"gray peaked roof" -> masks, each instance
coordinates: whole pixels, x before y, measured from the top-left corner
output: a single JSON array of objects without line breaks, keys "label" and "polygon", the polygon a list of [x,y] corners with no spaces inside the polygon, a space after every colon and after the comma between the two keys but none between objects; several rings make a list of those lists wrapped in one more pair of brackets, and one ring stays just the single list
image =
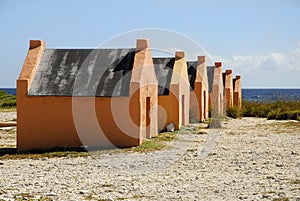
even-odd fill
[{"label": "gray peaked roof", "polygon": [[236,78],[233,78],[232,82],[233,80],[233,92],[235,88],[235,86],[236,82],[235,84],[236,80]]},{"label": "gray peaked roof", "polygon": [[214,72],[215,66],[207,66],[207,71],[208,83],[209,93],[213,92],[212,91],[212,88],[214,76]]},{"label": "gray peaked roof", "polygon": [[153,58],[153,62],[156,76],[158,81],[158,95],[168,95],[169,93],[170,86],[175,59],[173,56],[173,58],[169,57],[171,58]]},{"label": "gray peaked roof", "polygon": [[188,76],[190,85],[190,89],[193,90],[194,90],[194,86],[197,72],[197,63],[199,62],[195,61],[188,61],[187,64],[188,72]]},{"label": "gray peaked roof", "polygon": [[28,95],[35,96],[109,96],[128,96],[130,87],[131,73],[133,66],[135,51],[135,49],[45,49],[40,62],[37,68],[36,73],[31,84]]},{"label": "gray peaked roof", "polygon": [[226,72],[223,72],[222,75],[223,81],[223,85],[225,89],[226,76]]}]

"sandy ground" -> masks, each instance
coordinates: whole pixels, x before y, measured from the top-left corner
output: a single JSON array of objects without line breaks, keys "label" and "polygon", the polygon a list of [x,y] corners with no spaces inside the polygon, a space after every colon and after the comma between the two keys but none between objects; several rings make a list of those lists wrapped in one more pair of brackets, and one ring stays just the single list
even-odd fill
[{"label": "sandy ground", "polygon": [[[0,149],[3,148],[7,148],[16,147],[16,127],[0,127]],[[0,112],[0,122],[15,121],[16,119],[16,112]]]},{"label": "sandy ground", "polygon": [[[225,120],[223,129],[203,129],[200,135],[191,131],[198,126],[194,125],[177,135],[176,139],[168,144],[167,148],[160,151],[145,153],[127,152],[123,150],[98,152],[86,157],[77,157],[26,159],[9,160],[0,158],[0,200],[42,199],[47,200],[300,200],[300,123],[292,121],[269,121],[265,119],[253,118],[244,118],[236,120]],[[0,144],[1,148],[15,146],[15,129],[0,130]],[[14,118],[12,113],[8,120]]]}]

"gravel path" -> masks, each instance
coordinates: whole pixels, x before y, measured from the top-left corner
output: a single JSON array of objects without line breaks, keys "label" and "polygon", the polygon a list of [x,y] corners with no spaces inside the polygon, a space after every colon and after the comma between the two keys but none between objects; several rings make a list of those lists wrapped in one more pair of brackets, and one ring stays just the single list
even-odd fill
[{"label": "gravel path", "polygon": [[159,151],[147,153],[142,153],[119,151],[105,151],[85,157],[76,157],[28,159],[9,160],[4,158],[0,163],[0,200],[20,200],[28,198],[37,199],[42,198],[50,200],[268,200],[279,199],[300,200],[300,122],[282,121],[267,121],[266,119],[248,118],[236,120],[227,120],[223,129],[209,129],[204,131],[208,134],[194,134],[187,132],[178,135],[177,139],[169,143],[166,149]]},{"label": "gravel path", "polygon": [[0,122],[4,122],[14,120],[16,119],[16,112],[0,112]]},{"label": "gravel path", "polygon": [[[16,127],[0,127],[0,149],[3,148],[9,148],[16,147]],[[16,112],[0,112],[0,122],[5,122],[14,120],[15,122],[16,118]],[[1,192],[0,190],[0,194],[1,196]]]}]

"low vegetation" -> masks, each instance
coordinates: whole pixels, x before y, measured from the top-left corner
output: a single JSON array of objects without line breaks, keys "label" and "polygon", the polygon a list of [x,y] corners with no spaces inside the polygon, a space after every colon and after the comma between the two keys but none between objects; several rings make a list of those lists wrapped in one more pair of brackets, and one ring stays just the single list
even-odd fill
[{"label": "low vegetation", "polygon": [[269,119],[284,120],[299,120],[300,116],[300,101],[280,101],[276,102],[243,102],[243,116],[246,117],[264,117]]},{"label": "low vegetation", "polygon": [[[34,150],[26,152],[17,153],[16,148],[0,148],[0,159],[28,159],[26,158],[35,159],[51,158],[68,157],[85,157],[90,156],[94,154],[98,154],[105,153],[107,151],[111,153],[117,151],[117,150],[95,150],[91,152],[87,152],[84,148],[65,149],[61,148],[56,148],[45,150]],[[163,149],[166,147],[166,143],[175,139],[177,133],[181,132],[181,130],[173,132],[165,132],[161,133],[157,136],[150,139],[147,139],[144,143],[139,146],[126,149],[117,149],[120,151],[129,151],[145,153]]]},{"label": "low vegetation", "polygon": [[144,143],[137,147],[134,147],[127,150],[130,151],[146,153],[144,152],[150,152],[158,150],[160,150],[166,147],[166,142],[171,141],[176,138],[176,133],[180,131],[175,131],[177,132],[165,132],[161,133],[157,136],[146,140]]},{"label": "low vegetation", "polygon": [[5,91],[1,90],[0,91],[0,109],[12,109],[16,108],[16,96],[7,94]]},{"label": "low vegetation", "polygon": [[34,150],[29,152],[17,153],[15,148],[5,148],[1,150],[0,155],[0,159],[28,159],[26,158],[35,159],[50,158],[69,157],[86,157],[90,155],[88,152],[82,149],[61,149],[57,148],[46,150]]},{"label": "low vegetation", "polygon": [[245,117],[261,117],[270,119],[281,120],[296,120],[300,121],[300,101],[288,101],[266,102],[249,102],[245,101],[244,100],[242,109],[237,108],[235,107],[229,108],[226,110],[227,116],[234,118]]},{"label": "low vegetation", "polygon": [[235,106],[233,107],[227,108],[226,113],[227,116],[233,118],[239,118],[243,116],[243,111],[237,107]]}]

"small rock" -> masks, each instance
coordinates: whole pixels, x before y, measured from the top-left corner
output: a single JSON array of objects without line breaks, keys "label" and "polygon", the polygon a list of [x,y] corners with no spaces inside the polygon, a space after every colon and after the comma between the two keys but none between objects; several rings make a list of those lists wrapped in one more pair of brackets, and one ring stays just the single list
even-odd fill
[{"label": "small rock", "polygon": [[90,192],[87,190],[80,190],[79,194],[88,194]]},{"label": "small rock", "polygon": [[49,193],[44,194],[47,196],[57,196],[57,194],[53,192],[49,192]]},{"label": "small rock", "polygon": [[278,196],[282,197],[286,195],[285,192],[280,192],[279,191]]},{"label": "small rock", "polygon": [[175,124],[171,122],[171,123],[168,124],[166,128],[168,132],[174,132],[175,128]]},{"label": "small rock", "polygon": [[186,127],[185,129],[189,131],[196,131],[196,128],[190,127]]},{"label": "small rock", "polygon": [[0,165],[4,165],[4,162],[0,161]]},{"label": "small rock", "polygon": [[270,198],[272,196],[269,194],[265,194],[261,196],[264,198]]}]

